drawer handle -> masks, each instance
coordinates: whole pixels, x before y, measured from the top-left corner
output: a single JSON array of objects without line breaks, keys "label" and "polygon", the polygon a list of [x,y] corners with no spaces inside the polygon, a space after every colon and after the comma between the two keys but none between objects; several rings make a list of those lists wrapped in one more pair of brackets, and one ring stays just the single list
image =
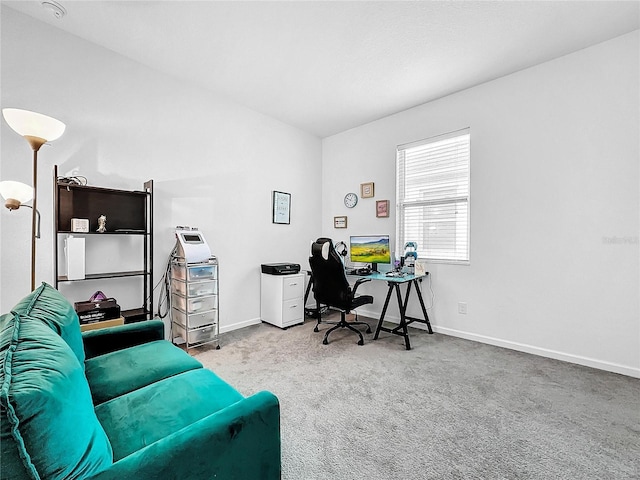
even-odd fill
[{"label": "drawer handle", "polygon": [[296,305],[291,305],[290,308],[296,308],[297,307],[297,303]]},{"label": "drawer handle", "polygon": [[298,284],[296,283],[290,283],[289,286],[295,286]]}]

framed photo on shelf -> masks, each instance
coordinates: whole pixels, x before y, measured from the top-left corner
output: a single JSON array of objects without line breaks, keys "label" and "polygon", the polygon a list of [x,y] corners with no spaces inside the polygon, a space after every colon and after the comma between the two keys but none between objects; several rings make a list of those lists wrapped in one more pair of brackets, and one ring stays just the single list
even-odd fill
[{"label": "framed photo on shelf", "polygon": [[389,200],[379,200],[377,201],[376,202],[376,217],[381,218],[385,217],[389,217]]},{"label": "framed photo on shelf", "polygon": [[361,184],[361,198],[370,198],[374,197],[374,182],[367,182],[369,183],[365,183]]},{"label": "framed photo on shelf", "polygon": [[272,223],[279,224],[290,224],[291,193],[273,191],[272,208]]},{"label": "framed photo on shelf", "polygon": [[335,216],[334,219],[334,228],[347,228],[347,216]]}]

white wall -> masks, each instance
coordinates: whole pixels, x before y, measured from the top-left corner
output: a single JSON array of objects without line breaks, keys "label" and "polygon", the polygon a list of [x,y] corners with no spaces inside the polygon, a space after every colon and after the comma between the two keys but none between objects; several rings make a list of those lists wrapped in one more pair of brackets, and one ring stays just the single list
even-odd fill
[{"label": "white wall", "polygon": [[[323,140],[323,233],[337,240],[348,239],[348,234],[394,233],[395,211],[388,220],[375,218],[376,199],[395,199],[395,146],[470,126],[471,132],[471,266],[430,264],[435,303],[430,315],[437,331],[640,377],[639,239],[639,31],[380,120]],[[346,192],[359,190],[360,182],[375,181],[376,198],[362,200],[352,211],[341,203]],[[363,285],[377,297],[369,313],[377,315],[381,309],[386,287]],[[333,216],[348,215],[348,230],[334,230]],[[458,315],[457,302],[468,302],[468,315]]]},{"label": "white wall", "polygon": [[[68,125],[63,137],[40,151],[39,199],[43,236],[38,242],[38,281],[53,282],[52,199],[52,165],[59,164],[61,174],[72,171],[87,177],[91,185],[141,190],[143,182],[151,178],[155,180],[155,268],[158,281],[174,243],[173,227],[180,224],[200,227],[221,264],[220,284],[221,332],[259,321],[260,263],[286,261],[307,264],[309,239],[319,236],[321,203],[321,142],[318,138],[170,77],[2,6],[2,107],[26,108],[56,117]],[[30,210],[22,209],[11,213],[1,208],[1,311],[5,312],[29,291],[29,251]],[[1,121],[1,177],[31,183],[31,152],[26,142]],[[271,193],[273,189],[292,193],[292,225],[271,224]],[[117,298],[125,309],[132,300],[127,281],[85,283],[82,296],[99,289]],[[119,255],[110,245],[104,263],[114,267]]]}]

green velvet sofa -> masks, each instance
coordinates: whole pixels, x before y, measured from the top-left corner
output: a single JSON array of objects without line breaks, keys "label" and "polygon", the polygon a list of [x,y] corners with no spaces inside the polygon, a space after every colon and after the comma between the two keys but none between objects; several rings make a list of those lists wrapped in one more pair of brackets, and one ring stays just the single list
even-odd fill
[{"label": "green velvet sofa", "polygon": [[281,458],[279,403],[274,394],[264,391],[245,397],[185,352],[164,339],[164,325],[160,320],[148,321],[81,333],[77,317],[69,302],[51,286],[44,283],[6,314],[0,317],[0,478],[5,479],[218,479],[267,480],[281,478]]}]

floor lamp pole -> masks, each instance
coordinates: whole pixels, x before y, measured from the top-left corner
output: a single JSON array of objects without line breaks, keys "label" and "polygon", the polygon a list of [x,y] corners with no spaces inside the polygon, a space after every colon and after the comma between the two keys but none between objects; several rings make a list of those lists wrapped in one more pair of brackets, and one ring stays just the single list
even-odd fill
[{"label": "floor lamp pole", "polygon": [[33,148],[33,185],[32,218],[31,243],[31,291],[35,290],[35,280],[36,274],[35,270],[36,266],[36,229],[37,217],[36,219],[37,211],[37,158],[38,148]]}]

